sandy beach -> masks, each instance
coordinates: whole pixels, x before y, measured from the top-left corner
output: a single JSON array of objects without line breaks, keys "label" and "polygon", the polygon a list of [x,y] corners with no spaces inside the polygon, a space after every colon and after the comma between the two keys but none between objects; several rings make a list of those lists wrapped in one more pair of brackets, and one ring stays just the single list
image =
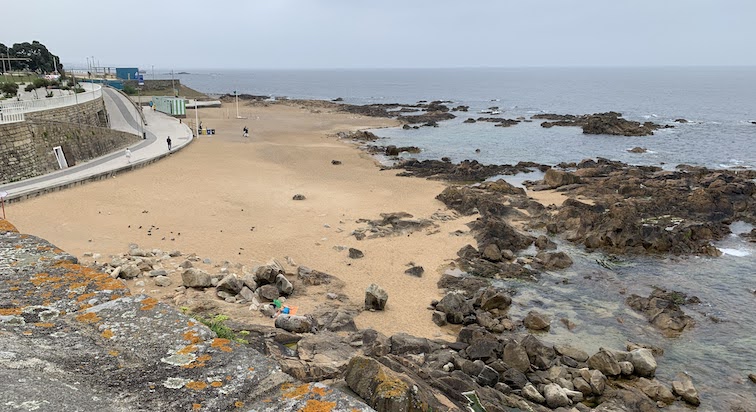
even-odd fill
[{"label": "sandy beach", "polygon": [[[373,159],[348,142],[340,142],[335,132],[395,125],[394,121],[284,105],[242,107],[243,120],[229,115],[229,108],[199,109],[203,126],[216,129],[215,136],[203,136],[185,149],[156,164],[106,180],[85,185],[8,206],[7,215],[22,232],[37,235],[80,257],[88,253],[102,254],[101,261],[109,260],[109,256],[126,252],[131,242],[144,249],[178,250],[213,262],[205,267],[211,274],[217,273],[223,260],[250,268],[274,258],[286,264],[286,256],[295,263],[332,274],[346,283],[342,291],[356,307],[363,304],[365,287],[375,282],[390,294],[385,312],[364,312],[356,318],[358,328],[372,327],[388,335],[403,331],[416,335],[453,338],[454,330],[433,325],[427,307],[431,300],[442,297],[436,285],[442,270],[465,244],[474,242],[465,225],[471,217],[435,221],[438,227],[404,236],[358,240],[350,233],[367,225],[358,219],[379,219],[382,212],[408,212],[416,218],[429,219],[435,212],[452,215],[435,197],[445,188],[442,182],[394,176],[397,172],[378,168]],[[142,288],[129,281],[133,293],[148,293],[176,305],[175,286],[181,283],[179,271],[173,272],[174,286],[159,289],[147,278]],[[242,306],[218,301],[220,311],[249,322],[272,324],[271,320]],[[289,303],[298,306],[301,315],[325,301],[324,294],[295,292]],[[425,267],[425,274],[420,279],[404,273],[410,263]],[[350,259],[344,247],[353,247],[365,252],[362,259]],[[242,127],[250,127],[250,138],[242,137]],[[291,200],[296,193],[307,197],[302,201]],[[296,273],[296,266],[287,265],[287,272]],[[340,160],[342,164],[333,166],[330,160]],[[188,109],[187,122],[195,117]],[[459,229],[466,234],[450,235]]]}]

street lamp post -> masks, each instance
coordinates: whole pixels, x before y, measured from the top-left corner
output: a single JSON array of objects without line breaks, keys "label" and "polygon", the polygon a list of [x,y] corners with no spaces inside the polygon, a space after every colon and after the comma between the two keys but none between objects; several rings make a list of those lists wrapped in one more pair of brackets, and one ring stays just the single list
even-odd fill
[{"label": "street lamp post", "polygon": [[199,130],[198,111],[198,106],[197,99],[195,96],[195,128],[197,133],[196,136],[198,137],[200,132]]}]

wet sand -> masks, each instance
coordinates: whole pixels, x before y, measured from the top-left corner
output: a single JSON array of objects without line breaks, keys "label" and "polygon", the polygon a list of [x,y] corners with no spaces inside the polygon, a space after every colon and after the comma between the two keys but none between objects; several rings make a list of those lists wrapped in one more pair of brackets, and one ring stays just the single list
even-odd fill
[{"label": "wet sand", "polygon": [[[408,212],[416,218],[429,218],[436,212],[451,213],[434,197],[445,188],[442,182],[395,176],[395,171],[379,169],[373,159],[355,147],[334,137],[334,132],[396,125],[395,121],[284,105],[242,106],[242,119],[236,119],[234,107],[228,104],[221,108],[199,109],[203,127],[215,128],[217,135],[201,137],[185,149],[153,165],[106,180],[85,185],[7,206],[8,218],[23,232],[43,237],[80,258],[86,253],[100,253],[104,262],[111,255],[126,252],[131,242],[145,249],[177,250],[211,259],[210,273],[219,273],[216,264],[225,261],[242,264],[249,268],[275,258],[284,263],[288,255],[295,263],[332,274],[347,283],[343,291],[354,305],[362,306],[365,288],[372,282],[381,286],[390,294],[385,312],[363,312],[356,320],[358,328],[372,327],[388,335],[402,331],[421,336],[452,338],[453,330],[433,325],[426,306],[441,295],[436,285],[442,270],[464,245],[475,241],[468,235],[450,235],[456,230],[468,231],[466,224],[475,216],[436,222],[439,227],[405,236],[358,240],[350,232],[366,226],[357,219],[380,219],[380,212]],[[174,286],[158,289],[151,279],[143,279],[145,287],[137,287],[135,281],[128,282],[134,293],[145,292],[175,304],[175,285],[180,284],[180,271],[173,272]],[[220,302],[220,310],[247,321],[272,325],[272,321],[242,306]],[[326,299],[323,295],[295,293],[289,304],[299,306],[300,315],[312,310]],[[410,263],[425,267],[425,274],[420,279],[404,273]],[[339,245],[363,250],[363,259],[349,259],[347,250],[337,250]],[[250,127],[250,138],[242,137],[242,127]],[[194,112],[188,109],[186,122],[194,120]],[[300,193],[307,198],[297,202],[291,198]],[[296,273],[296,267],[287,266],[287,272]],[[332,165],[330,160],[340,160],[342,165]]]}]

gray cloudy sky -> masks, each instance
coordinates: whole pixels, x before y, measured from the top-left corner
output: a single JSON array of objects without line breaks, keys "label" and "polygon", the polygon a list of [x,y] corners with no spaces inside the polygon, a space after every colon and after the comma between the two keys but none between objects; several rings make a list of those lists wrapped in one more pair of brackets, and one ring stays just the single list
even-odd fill
[{"label": "gray cloudy sky", "polygon": [[756,39],[756,1],[752,0],[385,0],[190,0],[122,1],[94,0],[50,1],[34,0],[3,2],[0,42],[9,46],[18,42],[40,40],[68,66],[86,67],[86,56],[93,56],[101,65],[167,68],[329,68],[553,66],[756,65],[754,46]]}]

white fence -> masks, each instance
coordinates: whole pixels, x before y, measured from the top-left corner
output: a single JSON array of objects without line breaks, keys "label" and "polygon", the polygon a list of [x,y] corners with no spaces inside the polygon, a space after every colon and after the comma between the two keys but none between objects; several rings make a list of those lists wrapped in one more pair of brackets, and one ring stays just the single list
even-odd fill
[{"label": "white fence", "polygon": [[79,84],[87,91],[80,93],[72,93],[68,95],[39,99],[27,100],[4,102],[0,102],[0,124],[24,121],[24,114],[27,113],[47,110],[74,105],[98,99],[102,96],[102,86],[93,84]]}]

